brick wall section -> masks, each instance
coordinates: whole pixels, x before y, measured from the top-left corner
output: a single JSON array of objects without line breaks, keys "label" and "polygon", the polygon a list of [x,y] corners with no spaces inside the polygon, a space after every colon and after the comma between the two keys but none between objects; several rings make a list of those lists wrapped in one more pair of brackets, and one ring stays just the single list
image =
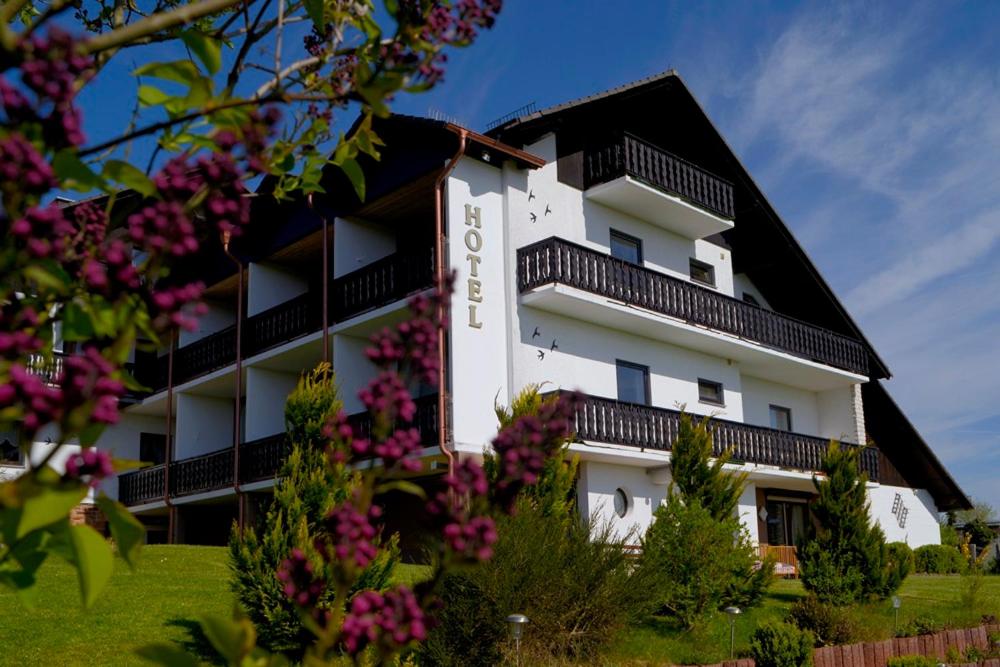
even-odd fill
[{"label": "brick wall section", "polygon": [[[967,649],[974,647],[984,652],[989,649],[989,634],[1000,633],[1000,624],[965,629],[944,631],[939,633],[914,637],[889,639],[885,641],[819,648],[815,650],[813,655],[814,667],[885,667],[889,658],[916,655],[920,655],[943,660],[949,649],[953,648],[963,655]],[[746,658],[712,665],[705,667],[755,667],[752,659]],[[975,663],[963,663],[951,667],[1000,667],[1000,659],[990,659]]]},{"label": "brick wall section", "polygon": [[70,511],[70,522],[75,525],[87,524],[91,526],[101,534],[106,534],[107,519],[96,505],[88,504],[79,504]]},{"label": "brick wall section", "polygon": [[864,417],[864,407],[862,397],[861,384],[855,384],[851,386],[852,396],[852,415],[854,420],[856,440],[857,443],[863,445],[867,442]]}]

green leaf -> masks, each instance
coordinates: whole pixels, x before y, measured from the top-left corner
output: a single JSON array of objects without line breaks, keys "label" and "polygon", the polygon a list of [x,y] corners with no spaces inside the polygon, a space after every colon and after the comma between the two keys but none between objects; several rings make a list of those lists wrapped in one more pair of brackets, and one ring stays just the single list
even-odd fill
[{"label": "green leaf", "polygon": [[162,643],[144,646],[136,650],[136,654],[150,662],[168,667],[198,667],[199,663],[196,658],[188,654],[185,650],[180,647],[175,645]]},{"label": "green leaf", "polygon": [[145,539],[145,530],[142,524],[121,504],[109,498],[102,493],[97,499],[97,504],[107,519],[111,534],[114,539],[119,553],[129,566],[134,570],[143,543]]},{"label": "green leaf", "polygon": [[214,74],[218,72],[221,66],[221,50],[219,42],[207,36],[200,32],[189,30],[181,33],[181,38],[184,43],[195,55],[202,62],[209,74]]},{"label": "green leaf", "polygon": [[152,181],[138,168],[126,162],[118,160],[110,160],[104,164],[103,173],[104,177],[122,184],[147,197],[154,196],[156,188]]},{"label": "green leaf", "polygon": [[91,447],[96,444],[97,441],[105,429],[105,425],[100,423],[89,423],[82,429],[78,436],[80,443],[83,447]]},{"label": "green leaf", "polygon": [[63,150],[56,154],[53,160],[52,167],[61,182],[61,186],[83,192],[105,188],[106,184],[104,180],[87,166],[73,151]]},{"label": "green leaf", "polygon": [[137,94],[139,101],[142,106],[157,106],[163,104],[172,97],[155,86],[144,84],[139,87]]},{"label": "green leaf", "polygon": [[202,77],[194,63],[189,60],[170,62],[154,62],[140,67],[133,72],[137,76],[147,76],[172,81],[189,86],[192,80]]},{"label": "green leaf", "polygon": [[34,282],[40,287],[61,294],[65,293],[68,285],[68,280],[63,278],[56,272],[52,271],[50,266],[44,266],[40,264],[32,264],[25,267],[23,270],[25,277]]},{"label": "green leaf", "polygon": [[245,619],[228,619],[215,616],[206,616],[201,621],[201,627],[205,635],[219,653],[231,664],[239,664],[244,656],[253,649],[256,638],[252,625]]},{"label": "green leaf", "polygon": [[76,567],[84,605],[90,607],[105,587],[111,576],[113,568],[113,557],[111,549],[103,537],[90,527],[85,525],[70,525],[68,531],[68,538],[74,555],[73,560]]},{"label": "green leaf", "polygon": [[[20,511],[15,538],[19,540],[33,531],[68,519],[69,512],[86,496],[87,490],[83,484],[65,482],[41,483],[26,476],[19,485],[23,501]],[[48,468],[52,475],[59,476]]]},{"label": "green leaf", "polygon": [[361,201],[365,201],[365,179],[363,171],[357,161],[352,158],[347,158],[339,165],[350,181],[358,197]]},{"label": "green leaf", "polygon": [[93,339],[95,333],[92,321],[90,316],[80,305],[75,302],[69,302],[64,308],[63,312],[62,329],[63,339],[66,341],[88,341]]},{"label": "green leaf", "polygon": [[322,33],[325,24],[324,15],[324,4],[323,0],[304,0],[304,7],[307,14],[312,21],[318,32]]}]

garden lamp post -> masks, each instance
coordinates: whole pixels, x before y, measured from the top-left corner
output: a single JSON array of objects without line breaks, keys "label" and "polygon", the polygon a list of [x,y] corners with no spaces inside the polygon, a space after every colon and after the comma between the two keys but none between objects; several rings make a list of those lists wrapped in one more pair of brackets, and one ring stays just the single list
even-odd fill
[{"label": "garden lamp post", "polygon": [[519,666],[520,643],[524,627],[529,621],[528,617],[522,614],[510,614],[506,619],[511,636],[515,644],[515,664]]},{"label": "garden lamp post", "polygon": [[731,661],[734,657],[735,626],[736,617],[741,613],[740,608],[733,606],[729,606],[724,609],[724,611],[730,618],[730,655]]},{"label": "garden lamp post", "polygon": [[894,611],[894,631],[898,631],[898,620],[899,610],[901,606],[901,599],[897,596],[892,596],[892,604]]}]

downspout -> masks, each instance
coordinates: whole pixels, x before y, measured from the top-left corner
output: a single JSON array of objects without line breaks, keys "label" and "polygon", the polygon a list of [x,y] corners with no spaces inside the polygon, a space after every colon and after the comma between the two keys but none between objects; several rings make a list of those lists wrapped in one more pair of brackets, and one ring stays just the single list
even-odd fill
[{"label": "downspout", "polygon": [[243,309],[244,273],[242,264],[229,250],[231,231],[223,231],[222,240],[224,253],[236,265],[238,278],[235,351],[235,401],[233,439],[234,456],[233,485],[234,491],[237,497],[238,515],[238,526],[242,529],[244,525],[244,504],[240,489],[239,473],[240,469],[241,413],[242,389],[242,352],[241,348]]},{"label": "downspout", "polygon": [[172,421],[173,417],[173,370],[174,350],[176,339],[176,329],[172,329],[170,335],[170,342],[168,348],[168,358],[166,400],[166,424],[165,428],[166,440],[166,447],[164,469],[164,501],[168,511],[168,533],[167,538],[168,544],[173,544],[175,540],[175,519],[176,509],[172,504],[169,491],[170,487],[170,465],[173,455]]},{"label": "downspout", "polygon": [[[435,286],[440,290],[445,284],[445,262],[443,204],[443,191],[445,181],[464,154],[467,140],[467,130],[457,127],[453,129],[459,136],[459,148],[435,181]],[[453,475],[455,468],[455,454],[447,445],[447,421],[446,416],[447,400],[446,369],[446,352],[445,337],[447,329],[444,325],[445,309],[442,301],[438,302],[438,346],[439,376],[438,415],[439,447],[448,460],[449,475]]]},{"label": "downspout", "polygon": [[315,209],[313,199],[313,193],[308,193],[307,198],[307,205],[313,213],[319,216],[322,222],[322,242],[323,246],[322,261],[322,343],[323,351],[322,362],[329,363],[329,284],[329,249],[328,222],[327,217]]}]

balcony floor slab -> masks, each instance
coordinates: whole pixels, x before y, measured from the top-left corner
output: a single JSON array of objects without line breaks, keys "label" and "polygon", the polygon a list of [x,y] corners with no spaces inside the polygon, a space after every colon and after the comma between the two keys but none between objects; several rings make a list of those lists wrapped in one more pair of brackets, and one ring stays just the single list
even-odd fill
[{"label": "balcony floor slab", "polygon": [[630,333],[738,362],[744,374],[812,391],[821,391],[866,382],[867,377],[799,357],[728,334],[713,330],[557,283],[553,283],[533,289],[520,296],[524,305]]}]

